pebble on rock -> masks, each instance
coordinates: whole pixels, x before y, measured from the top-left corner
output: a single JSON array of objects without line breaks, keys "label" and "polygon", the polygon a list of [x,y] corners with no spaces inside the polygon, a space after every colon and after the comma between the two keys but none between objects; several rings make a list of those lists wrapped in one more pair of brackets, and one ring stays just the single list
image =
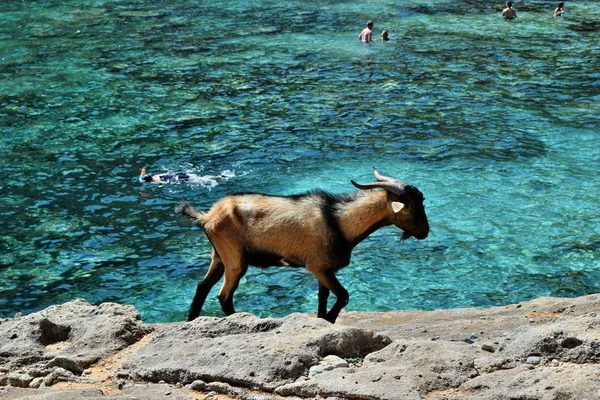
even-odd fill
[{"label": "pebble on rock", "polygon": [[541,357],[537,356],[529,356],[526,361],[527,364],[531,364],[536,365],[541,363]]},{"label": "pebble on rock", "polygon": [[488,344],[484,344],[483,346],[482,344],[482,350],[492,353],[496,352],[495,351],[495,348],[492,346]]}]

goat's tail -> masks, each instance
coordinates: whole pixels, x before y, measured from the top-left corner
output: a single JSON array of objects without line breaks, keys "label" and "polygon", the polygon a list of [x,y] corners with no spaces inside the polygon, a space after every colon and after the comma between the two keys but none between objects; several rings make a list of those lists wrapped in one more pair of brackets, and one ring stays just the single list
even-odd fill
[{"label": "goat's tail", "polygon": [[175,208],[175,212],[183,215],[190,219],[194,225],[201,227],[204,225],[205,221],[204,219],[205,213],[197,211],[195,208],[185,201],[181,201]]}]

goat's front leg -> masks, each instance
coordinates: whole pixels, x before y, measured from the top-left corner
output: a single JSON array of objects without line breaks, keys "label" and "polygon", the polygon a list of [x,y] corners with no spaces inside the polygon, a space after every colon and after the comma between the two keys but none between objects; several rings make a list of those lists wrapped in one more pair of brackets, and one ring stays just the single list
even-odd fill
[{"label": "goat's front leg", "polygon": [[326,318],[327,310],[327,302],[330,292],[331,291],[319,281],[318,304],[318,315],[317,313],[318,318]]},{"label": "goat's front leg", "polygon": [[[323,318],[334,324],[342,308],[349,302],[349,295],[346,289],[339,282],[333,271],[316,271],[318,272],[313,272],[319,281],[320,285],[322,284],[327,289],[333,292],[337,299],[331,309],[327,312]],[[322,310],[322,304],[319,300],[319,314]],[[320,288],[319,293],[320,295],[322,293]]]}]

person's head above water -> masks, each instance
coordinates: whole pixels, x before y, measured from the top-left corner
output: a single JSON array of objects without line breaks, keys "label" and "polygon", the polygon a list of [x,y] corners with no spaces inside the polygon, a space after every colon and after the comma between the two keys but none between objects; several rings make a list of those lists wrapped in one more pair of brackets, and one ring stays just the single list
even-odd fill
[{"label": "person's head above water", "polygon": [[146,172],[146,168],[143,168],[140,173],[139,180],[141,182],[152,182],[153,178],[151,174],[147,174]]}]

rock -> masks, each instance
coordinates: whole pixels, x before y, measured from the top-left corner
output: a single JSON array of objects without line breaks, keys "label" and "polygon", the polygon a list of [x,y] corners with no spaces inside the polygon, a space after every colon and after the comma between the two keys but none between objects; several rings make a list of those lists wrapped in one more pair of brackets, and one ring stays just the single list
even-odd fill
[{"label": "rock", "polygon": [[45,365],[48,367],[58,367],[78,374],[82,374],[86,367],[91,364],[89,359],[85,357],[80,357],[76,358],[68,356],[60,356],[52,359]]},{"label": "rock", "polygon": [[[9,400],[58,398],[68,400],[105,398],[92,378],[98,372],[110,375],[106,381],[116,398],[153,400],[203,398],[190,390],[244,400],[273,400],[285,395],[289,400],[303,398],[367,398],[371,400],[420,399],[442,400],[551,399],[600,399],[600,294],[573,299],[538,299],[515,306],[474,309],[372,313],[343,312],[335,325],[311,316],[294,314],[281,318],[258,318],[248,314],[238,314],[225,318],[200,318],[191,322],[144,325],[133,308],[111,304],[92,306],[82,301],[71,302],[20,318],[0,320],[0,386],[0,398]],[[85,382],[86,389],[69,390],[45,387],[60,381]],[[153,335],[135,343],[143,335],[154,330]],[[531,358],[539,358],[539,364],[530,364]],[[476,344],[482,339],[485,331],[485,344]],[[13,387],[8,376],[20,387]],[[129,358],[125,365],[117,363]]]},{"label": "rock", "polygon": [[50,307],[42,311],[18,318],[5,320],[0,326],[0,362],[7,359],[3,366],[11,370],[34,365],[40,366],[65,368],[78,374],[101,358],[114,353],[134,343],[150,332],[152,328],[141,323],[139,313],[131,306],[124,306],[112,303],[105,303],[99,306],[93,306],[82,300],[75,300],[64,304]]},{"label": "rock", "polygon": [[320,388],[319,384],[315,381],[299,381],[294,383],[283,385],[275,389],[275,393],[281,396],[298,396],[304,398],[317,398],[316,394],[320,392]]},{"label": "rock", "polygon": [[200,380],[194,380],[189,386],[189,387],[191,390],[200,391],[205,391],[206,389],[206,384],[204,381]]},{"label": "rock", "polygon": [[30,383],[32,382],[34,378],[28,374],[22,373],[10,373],[8,376],[8,382],[11,386],[20,387],[25,387],[23,388],[29,387]]},{"label": "rock", "polygon": [[482,345],[482,350],[492,353],[496,352],[495,351],[495,348],[492,346],[487,344],[483,344],[485,345]]},{"label": "rock", "polygon": [[314,375],[305,381],[299,381],[280,387],[275,391],[279,394],[292,395],[304,397],[315,397],[319,395],[324,397],[365,398],[387,399],[392,398],[419,398],[425,393],[458,386],[477,374],[473,364],[475,349],[463,343],[441,342],[433,342],[425,340],[396,341],[383,349],[366,356],[362,367],[355,369],[340,368]]},{"label": "rock", "polygon": [[310,367],[318,364],[322,356],[333,355],[344,357],[358,357],[387,346],[391,341],[387,336],[362,329],[333,325],[324,320],[301,314],[293,314],[285,318],[269,319],[260,319],[249,314],[240,313],[224,318],[199,318],[189,323],[172,325],[157,332],[152,341],[138,352],[125,364],[133,378],[151,381],[165,380],[170,383],[182,382],[186,384],[198,379],[205,381],[220,381],[250,388],[272,391],[279,386],[292,382],[309,372]]},{"label": "rock", "polygon": [[317,365],[310,367],[308,377],[309,375],[309,378],[321,373],[322,373],[326,370],[325,369],[322,365]]},{"label": "rock", "polygon": [[480,373],[489,374],[501,370],[506,370],[515,368],[518,364],[514,359],[507,357],[485,357],[475,359],[474,364],[476,370]]},{"label": "rock", "polygon": [[29,385],[30,388],[39,388],[42,384],[44,380],[44,378],[40,377],[36,377],[38,378],[34,378]]},{"label": "rock", "polygon": [[333,355],[330,355],[325,357],[320,361],[318,365],[310,367],[308,375],[309,378],[326,371],[330,371],[336,368],[347,368],[349,365],[347,361],[337,356]]},{"label": "rock", "polygon": [[219,382],[214,382],[206,384],[206,388],[210,391],[206,398],[217,398],[219,393],[231,398],[245,400],[281,400],[280,398],[273,396],[265,394],[260,394],[241,389],[225,383]]},{"label": "rock", "polygon": [[527,364],[531,364],[536,365],[541,363],[541,357],[537,356],[529,356],[526,361]]},{"label": "rock", "polygon": [[63,382],[74,381],[77,379],[73,373],[65,369],[61,368],[55,368],[53,372],[48,375],[44,378],[43,382],[45,386],[51,386],[58,382]]},{"label": "rock", "polygon": [[519,367],[490,374],[483,374],[472,379],[460,386],[461,400],[530,399],[577,399],[594,400],[599,398],[600,390],[600,383],[587,377],[587,368],[579,368],[568,370],[560,370],[556,368],[533,367],[532,365],[521,364]]},{"label": "rock", "polygon": [[129,372],[125,370],[119,370],[115,373],[115,377],[121,379],[130,379]]},{"label": "rock", "polygon": [[571,362],[581,364],[588,362],[600,363],[600,318],[585,316],[586,315],[573,318],[560,318],[553,322],[544,325],[524,326],[517,329],[513,334],[514,339],[503,347],[503,354],[525,359],[531,355],[537,355],[554,359],[563,362]]},{"label": "rock", "polygon": [[335,355],[329,355],[325,357],[324,357],[320,364],[324,366],[325,370],[331,370],[337,368],[345,368],[349,366],[348,362],[345,360]]}]

